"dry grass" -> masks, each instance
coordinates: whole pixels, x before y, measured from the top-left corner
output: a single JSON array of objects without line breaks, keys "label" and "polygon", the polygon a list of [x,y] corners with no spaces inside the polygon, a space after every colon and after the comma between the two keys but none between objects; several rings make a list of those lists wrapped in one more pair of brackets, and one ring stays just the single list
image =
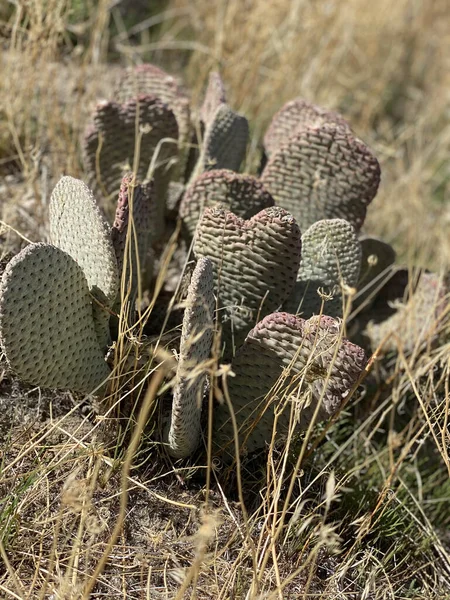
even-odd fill
[{"label": "dry grass", "polygon": [[[439,346],[406,357],[402,352],[377,363],[363,388],[329,429],[318,428],[280,451],[271,447],[267,457],[242,465],[241,493],[236,492],[236,479],[205,464],[172,464],[149,431],[140,435],[145,413],[154,410],[154,390],[139,400],[129,420],[117,421],[113,406],[123,392],[117,388],[109,413],[103,409],[82,418],[79,397],[48,395],[20,385],[5,371],[0,382],[2,439],[0,486],[0,598],[57,599],[94,598],[206,598],[260,600],[289,598],[356,599],[450,598],[450,527],[449,390],[449,346],[445,339]],[[2,222],[0,257],[26,243],[20,235],[35,241],[46,239],[46,214],[49,192],[62,173],[83,177],[78,144],[94,99],[108,95],[117,64],[151,60],[183,75],[197,99],[211,68],[220,68],[227,85],[231,104],[246,113],[253,126],[248,168],[257,168],[261,136],[274,111],[297,94],[345,113],[358,135],[374,147],[382,165],[383,183],[369,214],[368,229],[394,244],[402,261],[448,270],[450,110],[450,33],[446,17],[450,8],[448,0],[387,2],[255,0],[219,2],[172,0],[151,16],[135,8],[136,22],[128,24],[125,2],[32,0],[7,4],[0,9],[2,44],[0,90],[0,204]]]}]

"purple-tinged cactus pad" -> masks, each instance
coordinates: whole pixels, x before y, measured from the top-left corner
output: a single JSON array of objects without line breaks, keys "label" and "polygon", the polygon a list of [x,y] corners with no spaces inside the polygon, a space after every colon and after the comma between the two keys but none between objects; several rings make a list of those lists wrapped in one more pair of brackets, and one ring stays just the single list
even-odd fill
[{"label": "purple-tinged cactus pad", "polygon": [[348,130],[336,125],[326,124],[321,126],[301,128],[275,151],[264,169],[261,180],[272,195],[276,203],[292,213],[304,231],[318,220],[339,218],[349,221],[358,232],[365,219],[367,207],[376,194],[380,179],[380,168],[377,160],[372,151]]},{"label": "purple-tinged cactus pad", "polygon": [[117,102],[125,103],[141,96],[155,96],[164,102],[174,112],[178,125],[180,139],[186,141],[190,128],[190,103],[188,94],[185,88],[174,77],[152,64],[147,63],[127,68],[122,72],[117,83],[114,96]]},{"label": "purple-tinged cactus pad", "polygon": [[[120,278],[122,277],[124,264],[127,264],[127,273],[125,277],[125,284],[130,292],[130,301],[133,305],[138,289],[138,280],[140,272],[144,269],[151,240],[156,236],[156,201],[152,181],[144,184],[136,184],[132,173],[125,176],[122,181],[116,211],[116,215],[111,232],[111,237],[117,260]],[[132,196],[132,218],[130,220],[131,198]]]},{"label": "purple-tinged cactus pad", "polygon": [[260,181],[251,175],[239,174],[229,170],[222,169],[207,172],[198,177],[188,188],[181,201],[179,214],[182,219],[188,237],[193,237],[198,222],[205,208],[214,206],[219,204],[224,208],[244,219],[249,219],[262,210],[274,205],[273,199]]},{"label": "purple-tinged cactus pad", "polygon": [[343,219],[332,219],[315,222],[302,236],[302,258],[294,291],[284,308],[290,312],[301,313],[304,318],[320,313],[322,306],[322,299],[318,292],[329,298],[325,302],[323,310],[324,314],[335,317],[343,316],[343,289],[348,288],[355,288],[359,277],[361,262],[361,247],[353,226]]},{"label": "purple-tinged cactus pad", "polygon": [[90,179],[90,184],[108,197],[117,197],[123,176],[133,169],[137,143],[140,138],[139,159],[136,171],[136,178],[143,182],[155,177],[155,190],[158,195],[165,199],[168,183],[170,179],[178,151],[178,126],[173,112],[164,102],[153,96],[140,96],[123,104],[107,101],[99,103],[94,114],[94,124],[86,132],[84,143],[84,163]]},{"label": "purple-tinged cactus pad", "polygon": [[350,130],[350,126],[344,118],[337,112],[331,111],[309,102],[302,98],[297,98],[286,103],[274,116],[264,137],[264,148],[268,158],[299,129],[308,126],[316,127],[328,123],[337,125],[346,129]]},{"label": "purple-tinged cactus pad", "polygon": [[175,115],[178,126],[180,151],[189,140],[191,128],[190,117],[190,101],[186,89],[175,78],[154,65],[147,63],[124,69],[117,83],[114,97],[117,102],[124,103],[142,96],[155,96],[167,105]]},{"label": "purple-tinged cactus pad", "polygon": [[183,321],[179,360],[178,365],[173,400],[171,426],[168,436],[169,452],[173,457],[180,458],[188,456],[197,448],[201,436],[200,427],[200,416],[205,383],[212,346],[214,330],[213,318],[215,306],[213,267],[212,262],[207,258],[201,258],[195,267],[189,287]]},{"label": "purple-tinged cactus pad", "polygon": [[10,366],[23,381],[34,385],[51,388],[63,388],[84,393],[90,393],[100,386],[110,373],[97,338],[93,317],[88,283],[82,269],[69,254],[51,245],[41,243],[29,245],[10,261],[4,272],[0,287],[0,331],[1,343]]},{"label": "purple-tinged cactus pad", "polygon": [[[312,317],[308,321],[290,314],[281,312],[268,315],[252,329],[232,362],[232,370],[235,376],[228,378],[228,388],[240,434],[240,447],[250,452],[267,446],[271,443],[275,410],[278,415],[276,440],[280,441],[288,434],[290,422],[294,424],[294,430],[298,432],[308,428],[319,402],[317,421],[326,420],[336,412],[366,366],[367,360],[363,349],[342,337],[341,324],[330,316]],[[217,405],[214,411],[214,443],[218,451],[227,446],[228,458],[234,454],[233,433],[227,405]]]},{"label": "purple-tinged cactus pad", "polygon": [[91,190],[80,180],[66,176],[60,179],[52,192],[49,207],[50,237],[52,244],[70,255],[82,269],[85,275],[91,294],[98,301],[93,303],[93,313],[100,346],[105,347],[108,342],[108,334],[109,310],[115,302],[119,288],[119,276],[117,262],[110,234],[110,228],[102,215]]},{"label": "purple-tinged cactus pad", "polygon": [[133,208],[131,212],[134,224],[138,228],[147,231],[148,235],[151,236],[152,222],[151,213],[156,209],[151,203],[155,201],[152,197],[153,189],[153,182],[151,181],[144,184],[139,184],[135,182],[135,178],[133,173],[129,173],[123,177],[121,184],[112,231],[112,237],[125,233],[130,220],[131,196]]},{"label": "purple-tinged cactus pad", "polygon": [[408,354],[421,347],[424,343],[431,344],[436,340],[442,329],[447,314],[449,287],[443,278],[434,273],[422,273],[415,287],[410,282],[406,290],[407,294],[403,302],[397,301],[395,307],[397,311],[385,320],[380,320],[377,314],[375,303],[373,309],[368,314],[373,314],[374,320],[368,324],[366,332],[373,350],[377,348],[382,344],[380,351],[385,352],[394,351],[400,347],[402,351]]},{"label": "purple-tinged cactus pad", "polygon": [[205,126],[211,122],[216,111],[219,106],[226,103],[226,98],[225,87],[222,78],[218,72],[211,72],[209,75],[208,83],[203,103],[200,112],[200,119]]},{"label": "purple-tinged cactus pad", "polygon": [[194,245],[194,252],[197,257],[208,257],[212,260],[214,267],[215,288],[219,304],[219,318],[223,326],[224,339],[227,345],[227,354],[230,354],[230,342],[239,347],[248,331],[264,316],[278,309],[289,296],[294,286],[301,256],[301,234],[297,223],[289,213],[278,207],[271,207],[260,212],[249,220],[243,220],[232,213],[220,208],[206,208],[197,228]]}]

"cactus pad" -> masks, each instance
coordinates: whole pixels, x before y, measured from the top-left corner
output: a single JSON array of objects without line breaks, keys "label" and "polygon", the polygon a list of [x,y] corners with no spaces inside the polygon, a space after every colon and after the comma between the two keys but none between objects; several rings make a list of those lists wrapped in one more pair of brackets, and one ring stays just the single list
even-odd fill
[{"label": "cactus pad", "polygon": [[[138,269],[143,270],[145,266],[150,242],[155,234],[154,228],[156,220],[155,216],[156,208],[152,182],[140,185],[134,184],[134,174],[128,174],[123,178],[119,194],[115,220],[111,232],[111,237],[117,260],[119,275],[123,276],[123,266],[127,263],[126,289],[129,285],[130,294],[129,299],[133,305],[138,289]],[[130,196],[132,192],[132,226],[129,226],[130,218]],[[130,239],[127,245],[127,235]]]},{"label": "cactus pad", "polygon": [[114,97],[118,103],[125,103],[141,96],[155,96],[164,102],[173,112],[176,118],[178,126],[180,142],[184,143],[188,139],[190,128],[190,107],[189,97],[185,89],[175,78],[154,65],[147,63],[128,68],[123,71],[117,83]]},{"label": "cactus pad", "polygon": [[271,207],[260,212],[248,221],[220,208],[206,209],[196,231],[194,246],[194,252],[197,257],[210,257],[214,265],[215,288],[219,304],[219,316],[223,326],[223,332],[229,356],[232,335],[236,347],[242,343],[247,333],[260,318],[276,310],[289,296],[294,286],[300,261],[301,249],[301,235],[297,224],[291,215],[279,207]]},{"label": "cactus pad", "polygon": [[168,218],[176,221],[178,214],[180,203],[182,198],[185,191],[185,185],[180,182],[172,181],[169,183],[166,201],[166,214]]},{"label": "cactus pad", "polygon": [[199,159],[194,171],[191,181],[203,172],[218,169],[228,169],[237,172],[244,158],[249,135],[249,129],[248,122],[246,118],[236,113],[226,104],[219,104],[211,119],[206,125],[205,133],[202,147]]},{"label": "cactus pad", "polygon": [[179,160],[174,177],[178,177],[185,167],[186,158],[185,146],[189,140],[191,130],[189,97],[183,86],[172,76],[152,64],[143,64],[125,69],[118,80],[114,97],[119,103],[124,103],[142,96],[155,96],[165,103],[175,116],[178,127],[178,142],[180,153]]},{"label": "cactus pad", "polygon": [[[122,104],[106,101],[98,103],[94,116],[94,125],[87,130],[84,142],[84,159],[91,185],[97,188],[108,197],[118,195],[122,177],[134,167],[135,151],[140,134],[140,148],[136,176],[141,181],[146,181],[154,175],[157,194],[165,198],[172,167],[170,162],[176,159],[177,152],[178,126],[174,114],[163,101],[153,96],[142,96]],[[155,170],[153,174],[148,172],[155,157]],[[165,137],[176,142],[169,141],[159,144]],[[157,154],[154,158],[155,150]]]},{"label": "cactus pad", "polygon": [[203,124],[207,124],[210,123],[218,107],[222,104],[226,104],[226,97],[224,84],[218,72],[211,72],[209,75],[208,83],[203,103],[200,112],[200,118]]},{"label": "cactus pad", "polygon": [[84,393],[91,393],[108,377],[109,371],[96,336],[88,285],[82,269],[69,254],[53,246],[41,243],[29,245],[9,262],[3,275],[0,290],[0,332],[3,349],[10,365],[20,378],[31,384],[51,388],[64,388]]},{"label": "cactus pad", "polygon": [[377,160],[371,150],[348,130],[337,125],[326,124],[316,127],[309,126],[300,129],[278,148],[267,163],[262,175],[262,180],[265,186],[272,195],[276,203],[292,213],[303,230],[319,220],[326,219],[341,218],[350,222],[358,232],[364,221],[367,207],[377,193],[380,177],[380,168]]},{"label": "cactus pad", "polygon": [[179,360],[178,365],[173,400],[171,425],[168,437],[169,451],[172,456],[179,458],[189,456],[197,447],[201,437],[200,426],[200,417],[204,387],[206,379],[207,362],[210,357],[214,333],[213,318],[215,308],[213,266],[211,261],[207,258],[201,258],[195,267],[189,287],[183,321]]},{"label": "cactus pad", "polygon": [[119,285],[118,267],[113,245],[110,236],[110,229],[103,217],[89,188],[80,180],[65,176],[60,179],[52,192],[49,209],[50,235],[52,244],[69,254],[83,270],[91,293],[97,302],[93,302],[93,314],[100,346],[105,347],[109,340],[109,310],[113,305],[118,293]]},{"label": "cactus pad", "polygon": [[361,248],[352,225],[343,219],[321,220],[312,225],[302,236],[302,258],[295,288],[291,297],[285,305],[286,310],[295,313],[299,312],[306,318],[320,313],[322,302],[317,290],[320,289],[325,294],[333,298],[325,302],[323,312],[330,316],[341,316],[343,312],[342,288],[346,286],[352,288],[356,286],[359,275],[361,263]]},{"label": "cactus pad", "polygon": [[264,209],[273,206],[274,202],[272,197],[264,188],[261,182],[253,176],[238,174],[228,170],[213,170],[203,174],[190,185],[182,199],[179,212],[188,236],[193,237],[198,222],[204,209],[218,204],[244,219],[248,219]]},{"label": "cactus pad", "polygon": [[290,137],[299,129],[306,126],[320,126],[327,123],[335,124],[347,129],[351,129],[346,120],[337,112],[330,111],[307,101],[301,98],[297,98],[286,103],[274,116],[264,137],[264,148],[266,153],[269,157]]},{"label": "cactus pad", "polygon": [[[240,447],[252,452],[271,443],[275,410],[278,414],[277,429],[277,440],[287,436],[292,409],[295,417],[297,432],[305,429],[311,421],[318,403],[318,421],[328,419],[336,412],[365,367],[367,361],[363,350],[342,337],[339,322],[327,316],[313,317],[306,321],[293,315],[279,312],[268,315],[251,331],[232,362],[232,370],[236,376],[228,379],[228,388],[240,434]],[[228,453],[233,455],[233,447],[229,442],[234,438],[228,408],[224,405],[215,407],[214,424],[214,442],[219,450],[228,444]]]}]

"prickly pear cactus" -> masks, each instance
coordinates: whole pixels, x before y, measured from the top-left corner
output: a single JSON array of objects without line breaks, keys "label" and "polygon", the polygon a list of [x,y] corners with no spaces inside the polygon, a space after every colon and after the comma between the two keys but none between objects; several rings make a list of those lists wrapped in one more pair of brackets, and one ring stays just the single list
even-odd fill
[{"label": "prickly pear cactus", "polygon": [[166,214],[167,218],[176,221],[178,214],[180,203],[186,188],[185,184],[175,181],[171,181],[168,188],[166,202]]},{"label": "prickly pear cactus", "polygon": [[146,63],[125,69],[119,78],[114,95],[117,102],[124,103],[142,96],[155,96],[168,106],[175,116],[178,126],[179,162],[172,176],[176,179],[183,173],[185,160],[180,157],[185,153],[185,146],[189,141],[191,129],[190,108],[189,96],[184,88],[175,78],[154,65]]},{"label": "prickly pear cactus", "polygon": [[185,89],[174,77],[152,64],[147,63],[131,67],[126,68],[121,74],[116,85],[115,91],[113,95],[116,101],[123,104],[141,96],[154,96],[158,98],[168,106],[173,112],[177,120],[180,142],[185,143],[189,137],[190,127],[190,104],[189,97]]},{"label": "prickly pear cactus", "polygon": [[354,229],[351,224],[342,219],[320,220],[313,225],[302,235],[302,257],[295,288],[289,300],[285,305],[285,309],[294,313],[300,313],[306,318],[321,312],[323,299],[319,293],[328,298],[324,303],[323,314],[335,317],[343,316],[343,299],[342,290],[346,288],[354,288],[358,281],[361,263],[361,247]]},{"label": "prickly pear cactus", "polygon": [[93,318],[89,288],[83,270],[71,256],[62,250],[51,245],[41,243],[29,245],[9,262],[3,275],[0,288],[0,336],[3,350],[11,367],[22,380],[33,385],[52,388],[64,388],[84,393],[90,393],[103,384],[109,374],[109,369],[104,359],[104,354],[98,342]]},{"label": "prickly pear cactus", "polygon": [[[145,269],[148,258],[148,253],[151,241],[156,236],[155,225],[158,221],[156,217],[157,208],[153,190],[153,181],[145,184],[136,184],[132,173],[123,178],[119,194],[115,218],[111,233],[111,237],[118,265],[119,277],[125,277],[125,291],[128,295],[130,305],[133,306],[137,295],[141,273]],[[126,274],[122,272],[126,264]]]},{"label": "prickly pear cactus", "polygon": [[270,124],[264,137],[264,148],[267,156],[269,157],[290,137],[299,129],[306,126],[316,127],[328,123],[337,125],[346,129],[350,130],[350,126],[344,118],[337,112],[331,111],[300,98],[297,98],[286,103],[274,116]]},{"label": "prickly pear cactus", "polygon": [[239,174],[225,169],[206,172],[196,179],[188,188],[181,201],[179,213],[182,219],[187,237],[192,238],[199,220],[205,208],[219,204],[224,208],[244,219],[249,219],[262,210],[274,205],[273,199],[259,180],[250,175]]},{"label": "prickly pear cactus", "polygon": [[[282,438],[293,428],[302,429],[314,419],[326,419],[336,411],[367,363],[362,349],[342,338],[341,324],[330,317],[314,317],[306,321],[290,313],[273,313],[290,302],[296,283],[295,310],[319,311],[320,298],[307,299],[314,287],[354,286],[360,273],[361,249],[354,230],[362,225],[367,207],[378,187],[379,165],[369,149],[353,136],[347,123],[340,116],[298,100],[285,106],[275,117],[264,141],[270,158],[261,179],[235,173],[243,161],[249,134],[248,121],[228,106],[221,76],[212,73],[195,130],[201,140],[192,137],[187,95],[173,78],[151,64],[125,70],[112,100],[99,103],[84,141],[84,160],[90,181],[109,203],[104,209],[116,218],[111,229],[103,219],[91,191],[82,182],[66,176],[57,184],[50,201],[50,231],[53,245],[31,245],[8,264],[0,288],[0,327],[2,348],[16,373],[31,384],[89,393],[102,387],[110,373],[104,358],[107,334],[115,320],[109,318],[125,295],[131,304],[129,330],[135,332],[134,310],[139,278],[150,244],[155,252],[162,250],[162,239],[178,242],[160,255],[161,270],[150,305],[139,324],[145,338],[160,313],[175,331],[182,320],[173,302],[184,296],[185,288],[178,280],[189,259],[189,243],[194,235],[193,249],[198,262],[188,288],[170,422],[163,435],[170,454],[177,459],[193,454],[201,438],[201,405],[206,387],[215,330],[222,332],[224,360],[232,359],[233,376],[227,382],[238,423],[241,448],[251,452],[271,441],[274,423]],[[220,405],[214,417],[214,445],[229,458],[233,435],[227,406]],[[174,221],[181,215],[186,234],[178,239]],[[162,275],[176,264],[176,282]],[[299,226],[304,227],[304,255],[301,264],[302,239]],[[196,149],[189,155],[181,156],[188,145]],[[169,198],[167,193],[170,178],[175,177]],[[144,322],[153,308],[150,324]],[[118,295],[119,281],[125,294]],[[122,336],[126,345],[133,337]],[[191,184],[185,194],[185,181]]]},{"label": "prickly pear cactus", "polygon": [[89,188],[80,180],[65,176],[60,179],[51,195],[49,210],[50,232],[51,243],[69,254],[83,270],[91,293],[94,299],[92,310],[100,347],[106,347],[109,341],[109,311],[117,298],[119,287],[119,276],[117,262],[110,234],[110,229],[103,217]]},{"label": "prickly pear cactus", "polygon": [[349,221],[358,232],[364,221],[367,207],[377,193],[380,177],[380,168],[377,160],[371,150],[347,129],[334,124],[326,124],[319,126],[309,126],[299,129],[273,153],[264,170],[261,179],[265,186],[272,195],[276,203],[290,212],[298,222],[301,228],[305,230],[318,220],[340,218]]},{"label": "prickly pear cactus", "polygon": [[194,252],[197,257],[208,257],[213,261],[215,286],[219,307],[219,318],[223,327],[223,337],[227,346],[227,356],[231,354],[233,345],[239,347],[248,332],[260,318],[278,309],[289,296],[294,286],[300,261],[301,249],[301,234],[297,224],[290,214],[278,207],[272,207],[262,211],[247,221],[241,219],[232,213],[220,208],[206,209],[198,226],[194,243]]},{"label": "prickly pear cactus", "polygon": [[[281,312],[268,315],[252,329],[232,362],[232,370],[235,376],[228,379],[228,388],[238,426],[240,447],[249,452],[266,447],[271,444],[275,413],[277,414],[276,428],[278,441],[287,435],[291,423],[296,432],[304,430],[310,423],[317,408],[317,421],[328,419],[337,411],[366,365],[366,357],[364,351],[343,337],[340,323],[329,316],[313,317],[306,321],[293,315]],[[224,405],[215,407],[214,424],[214,443],[219,452],[225,448],[225,458],[234,457],[233,432],[228,407]]]},{"label": "prickly pear cactus", "polygon": [[179,360],[177,370],[172,409],[171,424],[168,436],[168,443],[169,453],[176,458],[182,458],[188,456],[194,452],[198,445],[201,437],[200,424],[200,417],[202,402],[208,367],[208,360],[211,354],[214,330],[213,318],[215,309],[213,265],[209,258],[201,258],[195,267],[189,287],[183,321]]},{"label": "prickly pear cactus", "polygon": [[228,169],[234,171],[238,171],[245,156],[249,133],[249,129],[248,122],[246,118],[236,113],[226,104],[221,103],[217,107],[209,122],[206,125],[204,138],[199,159],[191,178],[191,182],[204,171],[216,169]]},{"label": "prickly pear cactus", "polygon": [[117,197],[123,176],[131,170],[135,171],[138,180],[145,181],[155,177],[155,190],[158,196],[165,199],[169,182],[178,151],[178,125],[174,114],[163,101],[153,96],[141,96],[122,104],[110,101],[103,101],[98,104],[93,119],[94,123],[86,132],[84,142],[84,162],[91,186],[99,190],[106,198]]},{"label": "prickly pear cactus", "polygon": [[209,75],[207,88],[202,106],[200,110],[200,120],[205,125],[211,122],[216,111],[219,106],[226,103],[226,96],[224,84],[218,72],[211,72]]}]

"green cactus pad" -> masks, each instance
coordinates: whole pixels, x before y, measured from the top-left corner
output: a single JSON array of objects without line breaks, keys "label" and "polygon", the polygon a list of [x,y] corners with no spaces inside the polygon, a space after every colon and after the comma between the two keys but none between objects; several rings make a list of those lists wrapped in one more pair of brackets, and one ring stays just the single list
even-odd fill
[{"label": "green cactus pad", "polygon": [[217,72],[211,72],[209,75],[208,83],[203,103],[200,112],[200,116],[201,122],[205,125],[211,122],[216,111],[219,106],[226,103],[226,96],[224,84],[219,73]]},{"label": "green cactus pad", "polygon": [[369,322],[366,332],[373,350],[382,344],[380,351],[385,353],[402,347],[402,351],[408,354],[425,343],[430,344],[436,339],[442,327],[448,305],[448,299],[449,287],[443,278],[434,273],[422,273],[416,285],[408,284],[406,296],[404,302],[396,301],[396,312],[384,320],[380,320],[380,315],[377,314],[377,308],[375,304],[371,312],[376,320]]},{"label": "green cactus pad", "polygon": [[359,277],[361,262],[361,247],[354,229],[351,224],[342,219],[321,220],[312,225],[302,236],[302,258],[295,288],[289,300],[285,305],[285,309],[290,312],[300,313],[306,318],[321,312],[322,300],[318,292],[319,288],[323,294],[333,298],[326,301],[323,310],[324,314],[335,317],[342,316],[343,312],[343,305],[342,288],[346,286],[352,288],[356,286]]},{"label": "green cactus pad", "polygon": [[80,180],[65,176],[60,179],[52,192],[49,208],[50,236],[52,244],[69,254],[82,268],[87,280],[90,292],[97,302],[93,302],[93,314],[100,346],[104,347],[108,344],[109,330],[109,312],[117,297],[119,286],[119,278],[117,262],[110,234],[110,229],[99,209],[92,193],[88,187]]},{"label": "green cactus pad", "polygon": [[188,456],[194,452],[199,443],[201,437],[200,424],[200,416],[202,405],[202,401],[208,366],[207,362],[211,353],[214,331],[213,318],[215,306],[213,267],[212,262],[207,258],[201,258],[195,267],[189,287],[183,321],[179,360],[177,370],[172,409],[171,424],[168,436],[169,453],[176,458],[182,458]]},{"label": "green cactus pad", "polygon": [[92,310],[99,343],[103,349],[109,342],[109,311],[113,305],[119,291],[119,279],[118,268],[109,228],[100,211],[91,190],[80,180],[66,176],[61,178],[51,194],[49,209],[50,237],[52,244],[66,252],[81,266],[86,277],[90,291],[94,299]]},{"label": "green cactus pad", "polygon": [[3,275],[0,290],[0,336],[3,349],[11,367],[21,379],[31,384],[51,388],[64,388],[84,393],[90,393],[102,384],[109,374],[109,370],[98,342],[94,324],[88,284],[82,269],[69,254],[53,246],[41,243],[28,246],[9,262]]},{"label": "green cactus pad", "polygon": [[346,120],[337,112],[330,111],[307,101],[301,98],[297,98],[286,103],[274,116],[264,137],[264,148],[267,156],[269,157],[289,138],[299,129],[306,126],[311,126],[316,127],[328,123],[338,125],[350,131],[350,127]]},{"label": "green cactus pad", "polygon": [[249,129],[248,122],[246,118],[236,113],[226,104],[219,104],[210,121],[206,126],[203,143],[199,159],[191,178],[191,182],[199,175],[205,171],[221,169],[228,169],[237,172],[245,156],[249,133]]},{"label": "green cactus pad", "polygon": [[80,265],[84,272],[90,289],[99,291],[102,295],[101,299],[111,305],[116,298],[118,287],[118,272],[114,249],[110,236],[110,228],[103,216],[90,189],[80,180],[65,175],[59,181],[51,194],[49,210],[50,237],[52,244],[66,252]]},{"label": "green cactus pad", "polygon": [[348,130],[336,125],[327,124],[317,127],[305,127],[300,129],[277,149],[265,167],[261,179],[277,204],[290,211],[303,230],[322,219],[342,218],[350,222],[358,232],[364,221],[367,207],[377,193],[380,177],[380,168],[377,160],[371,150]]},{"label": "green cactus pad", "polygon": [[[129,300],[133,306],[137,294],[139,273],[144,269],[151,240],[155,235],[155,220],[156,204],[153,189],[153,181],[145,184],[135,184],[133,174],[128,174],[123,178],[119,194],[115,220],[111,232],[111,237],[117,260],[119,275],[122,276],[124,264],[128,265],[125,277],[125,291],[129,289]],[[130,196],[132,192],[132,226],[129,226],[130,218]],[[127,245],[127,236],[130,237]]]},{"label": "green cactus pad", "polygon": [[229,170],[213,170],[203,174],[190,185],[182,199],[179,212],[188,238],[193,237],[198,222],[204,208],[219,205],[244,219],[248,219],[264,209],[274,205],[272,196],[267,191],[259,180],[250,175],[238,174]]},{"label": "green cactus pad", "polygon": [[[88,128],[84,141],[84,159],[86,170],[90,178],[90,184],[109,198],[117,196],[123,176],[133,169],[137,141],[140,137],[140,148],[136,176],[141,181],[146,181],[154,175],[155,181],[155,192],[165,200],[168,185],[173,169],[173,165],[177,155],[178,126],[174,114],[164,102],[153,96],[141,96],[123,104],[105,101],[98,104],[94,116],[94,125]],[[155,170],[151,174],[151,165],[155,165]],[[163,138],[168,140],[162,143]]]},{"label": "green cactus pad", "polygon": [[219,317],[222,323],[224,339],[227,347],[227,356],[231,355],[233,343],[237,348],[242,343],[248,331],[264,316],[278,309],[289,296],[294,286],[300,261],[301,249],[301,235],[297,224],[291,215],[279,207],[271,207],[260,212],[249,220],[243,220],[232,213],[220,208],[206,208],[198,226],[194,243],[194,252],[197,257],[210,257],[214,265],[215,288],[219,303]]},{"label": "green cactus pad", "polygon": [[[339,322],[328,316],[313,317],[306,321],[293,315],[281,312],[268,315],[251,331],[232,362],[232,370],[235,376],[228,379],[228,388],[240,435],[240,447],[250,452],[267,446],[271,443],[275,411],[279,417],[277,423],[277,441],[286,437],[293,416],[297,433],[305,429],[310,423],[319,402],[317,421],[328,419],[336,412],[365,367],[367,360],[363,350],[342,337],[341,327]],[[214,443],[219,450],[228,445],[228,457],[235,453],[231,441],[234,437],[227,405],[215,406],[214,421]]]}]

